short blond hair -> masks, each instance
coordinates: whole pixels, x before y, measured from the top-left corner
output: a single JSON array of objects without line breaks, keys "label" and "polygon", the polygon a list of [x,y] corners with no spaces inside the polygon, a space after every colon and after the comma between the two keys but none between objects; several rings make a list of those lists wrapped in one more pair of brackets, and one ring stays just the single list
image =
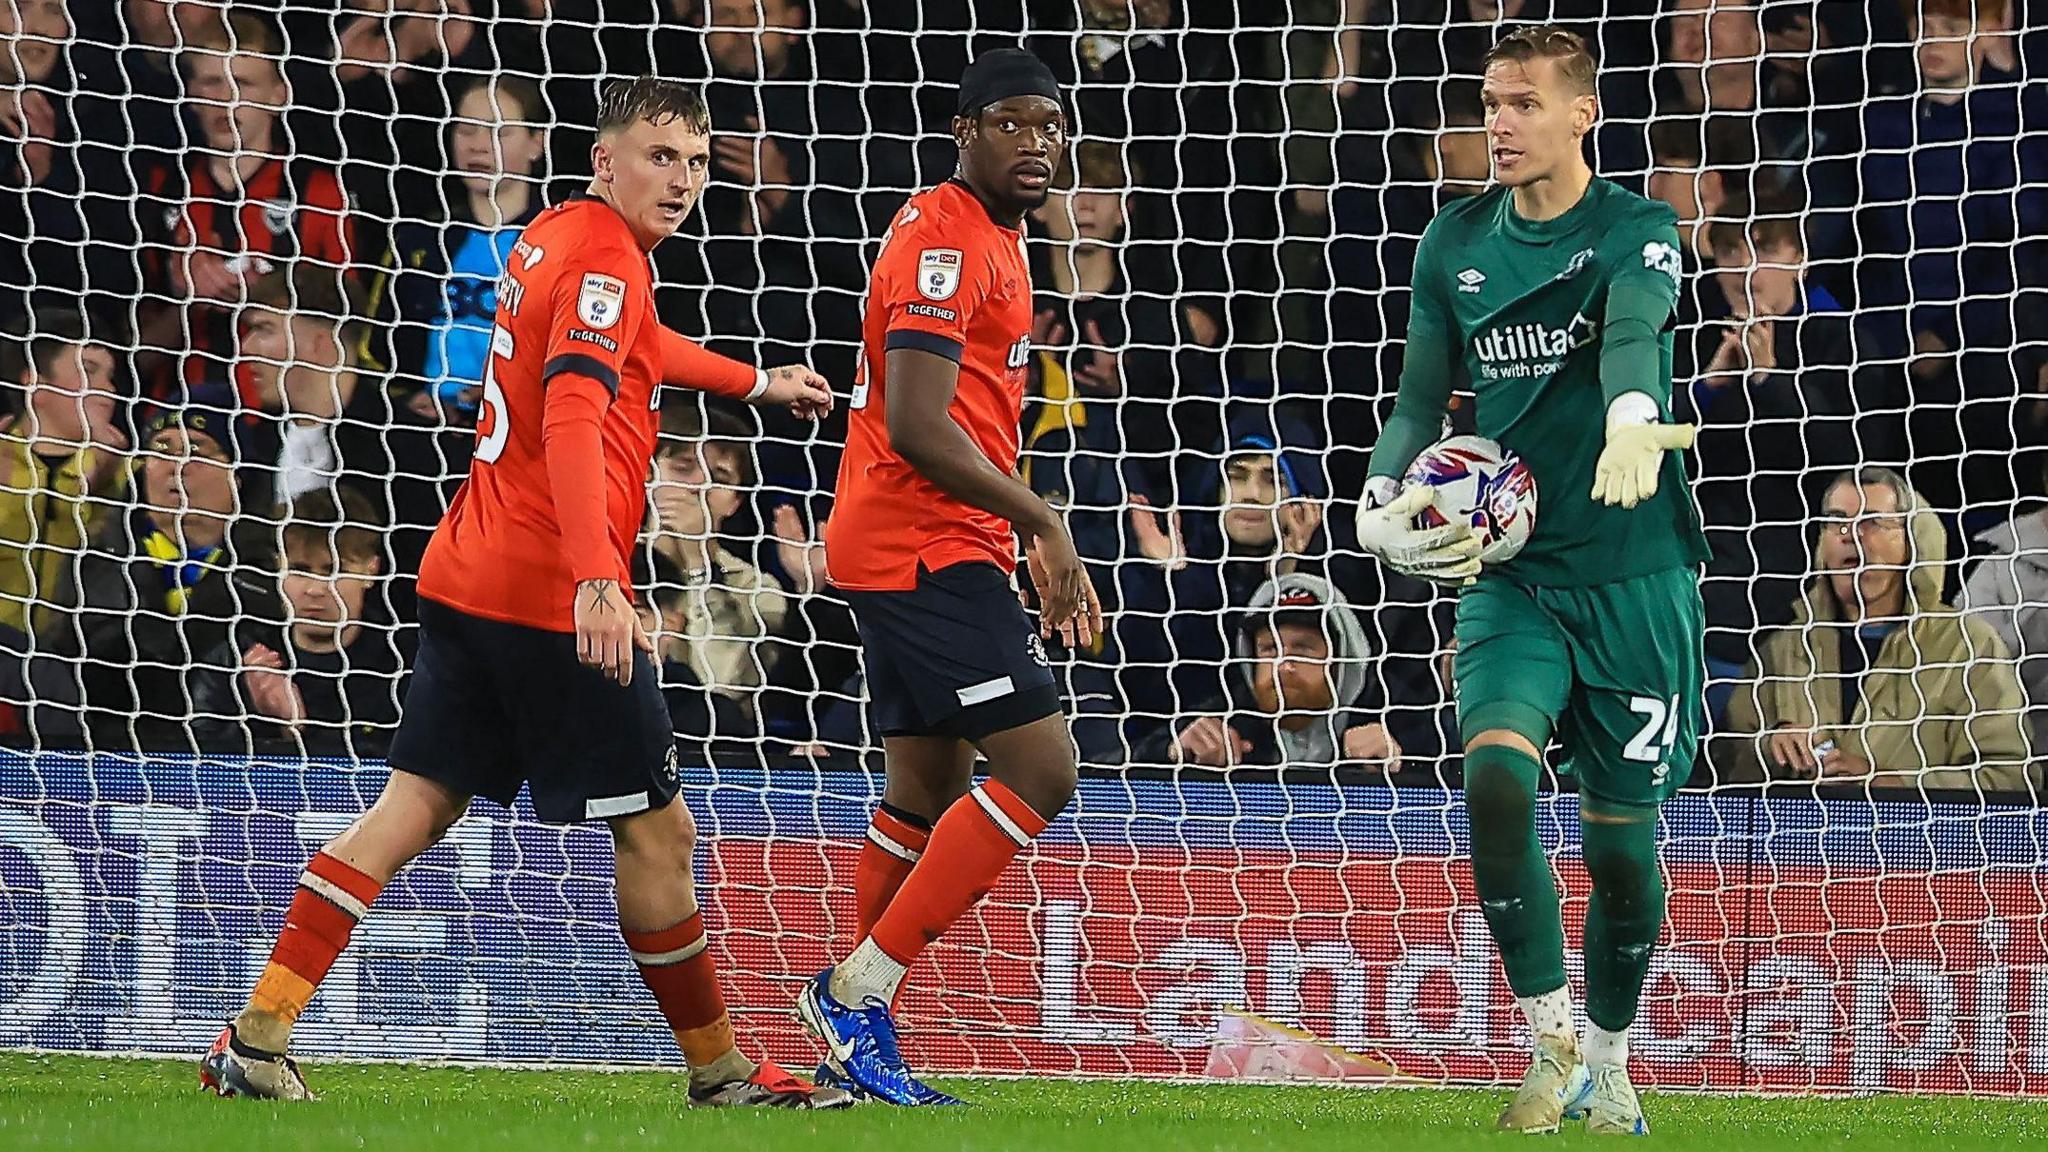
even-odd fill
[{"label": "short blond hair", "polygon": [[711,129],[709,113],[700,95],[695,89],[681,83],[649,75],[634,78],[612,80],[601,93],[595,130],[601,136],[628,128],[643,120],[659,125],[679,120],[689,132],[707,136]]},{"label": "short blond hair", "polygon": [[1556,62],[1559,73],[1577,95],[1594,95],[1596,91],[1596,63],[1584,37],[1557,24],[1544,24],[1519,29],[1506,35],[1489,50],[1482,65],[1482,71],[1499,62],[1513,62],[1525,66],[1535,59],[1548,59]]}]

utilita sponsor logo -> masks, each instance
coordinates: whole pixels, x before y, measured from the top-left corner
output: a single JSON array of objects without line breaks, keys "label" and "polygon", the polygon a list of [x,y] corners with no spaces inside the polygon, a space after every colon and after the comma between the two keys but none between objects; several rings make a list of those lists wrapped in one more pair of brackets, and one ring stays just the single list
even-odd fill
[{"label": "utilita sponsor logo", "polygon": [[1598,337],[1598,324],[1580,311],[1565,328],[1554,328],[1538,323],[1528,323],[1492,328],[1474,338],[1473,349],[1480,362],[1480,374],[1488,379],[1527,378],[1551,375],[1558,370],[1571,350],[1591,345]]},{"label": "utilita sponsor logo", "polygon": [[1563,357],[1570,347],[1570,335],[1567,330],[1531,323],[1492,329],[1474,339],[1474,350],[1482,362],[1493,363]]}]

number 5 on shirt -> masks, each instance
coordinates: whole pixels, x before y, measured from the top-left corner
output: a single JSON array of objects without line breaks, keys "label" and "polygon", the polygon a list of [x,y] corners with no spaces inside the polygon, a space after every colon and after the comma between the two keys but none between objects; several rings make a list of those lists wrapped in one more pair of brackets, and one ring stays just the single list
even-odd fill
[{"label": "number 5 on shirt", "polygon": [[474,459],[486,463],[493,462],[502,454],[509,436],[510,425],[505,411],[506,399],[496,379],[498,360],[509,360],[513,357],[514,345],[512,334],[502,327],[494,325],[492,333],[492,355],[487,358],[482,383],[482,394],[476,430],[478,438]]}]

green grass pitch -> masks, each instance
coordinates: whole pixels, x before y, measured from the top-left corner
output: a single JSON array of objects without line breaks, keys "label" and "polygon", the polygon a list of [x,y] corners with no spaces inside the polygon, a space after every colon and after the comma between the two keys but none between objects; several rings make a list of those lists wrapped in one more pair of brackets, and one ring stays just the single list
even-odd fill
[{"label": "green grass pitch", "polygon": [[[881,1149],[885,1152],[1147,1152],[1287,1150],[1386,1152],[1519,1146],[1529,1139],[1487,1132],[1504,1093],[1426,1089],[1367,1090],[1055,1081],[949,1081],[944,1084],[975,1102],[976,1108],[915,1112],[870,1105],[834,1114],[702,1112],[684,1108],[681,1079],[673,1074],[487,1070],[379,1065],[327,1065],[307,1068],[320,1101],[295,1105],[217,1099],[199,1089],[193,1063],[0,1054],[0,1149],[197,1149],[203,1152],[386,1149],[396,1152],[642,1149],[683,1152]],[[1664,1095],[1647,1098],[1655,1148],[1758,1152],[1783,1148],[2004,1150],[2048,1146],[2048,1106],[2026,1101],[1883,1097],[1854,1099],[1747,1099]],[[1555,1144],[1608,1145],[1568,1126]]]}]

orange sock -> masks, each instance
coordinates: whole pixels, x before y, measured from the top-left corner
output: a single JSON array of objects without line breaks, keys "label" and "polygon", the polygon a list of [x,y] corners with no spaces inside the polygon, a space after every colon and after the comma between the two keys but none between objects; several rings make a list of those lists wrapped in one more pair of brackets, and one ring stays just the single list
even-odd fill
[{"label": "orange sock", "polygon": [[872,930],[870,940],[890,958],[907,968],[924,949],[986,895],[1014,856],[1044,830],[1048,822],[1006,786],[990,778],[950,806],[933,828],[926,850]]},{"label": "orange sock", "polygon": [[355,924],[364,916],[382,888],[380,882],[324,851],[315,854],[305,868],[270,958],[251,995],[248,1009],[266,1019],[237,1029],[259,1034],[246,1037],[248,1043],[261,1049],[282,1051],[290,1030],[339,954],[345,949]]},{"label": "orange sock", "polygon": [[883,801],[875,811],[856,867],[855,886],[858,920],[855,944],[866,939],[909,875],[926,847],[932,832],[930,822]]},{"label": "orange sock", "polygon": [[692,1069],[708,1065],[734,1050],[734,1034],[718,983],[700,911],[673,926],[652,932],[622,932],[631,956]]}]

